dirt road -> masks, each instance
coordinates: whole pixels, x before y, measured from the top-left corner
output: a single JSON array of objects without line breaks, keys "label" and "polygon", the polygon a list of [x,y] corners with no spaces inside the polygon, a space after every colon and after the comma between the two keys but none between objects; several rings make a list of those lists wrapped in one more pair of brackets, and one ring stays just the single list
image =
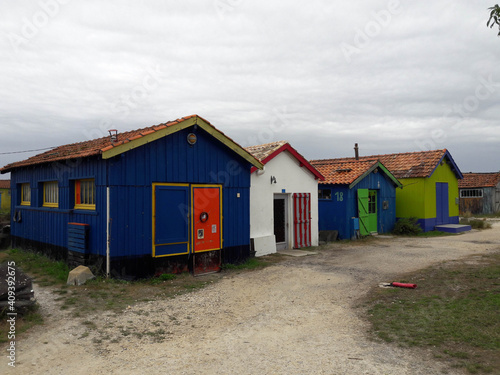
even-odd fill
[{"label": "dirt road", "polygon": [[[8,368],[4,355],[0,365],[1,374],[312,374],[442,374],[445,366],[423,351],[413,351],[371,341],[366,336],[368,325],[354,306],[369,288],[383,281],[392,281],[397,274],[416,270],[441,261],[500,250],[500,223],[496,222],[492,230],[476,231],[458,236],[433,238],[378,238],[367,243],[336,244],[320,251],[318,255],[288,259],[276,265],[257,271],[233,275],[196,292],[169,299],[137,304],[118,315],[98,312],[84,324],[67,312],[60,311],[50,290],[38,288],[36,292],[46,318],[46,324],[37,328],[18,342],[18,362],[15,369]],[[158,337],[165,337],[160,343]]]}]

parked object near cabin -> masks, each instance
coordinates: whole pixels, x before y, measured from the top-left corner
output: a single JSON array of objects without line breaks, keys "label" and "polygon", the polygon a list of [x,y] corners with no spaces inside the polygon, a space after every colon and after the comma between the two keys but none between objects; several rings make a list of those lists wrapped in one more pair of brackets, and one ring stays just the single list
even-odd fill
[{"label": "parked object near cabin", "polygon": [[318,245],[318,182],[325,178],[300,154],[286,141],[276,142],[248,147],[245,149],[264,164],[263,171],[252,167],[250,198],[250,208],[251,236],[255,255],[260,256],[287,249],[308,247]]},{"label": "parked object near cabin", "polygon": [[325,160],[314,160],[310,163],[325,176],[325,180],[319,182],[319,226],[320,232],[336,230],[340,239],[353,239],[361,235],[390,232],[393,228],[396,220],[396,188],[401,187],[401,183],[389,172],[381,162],[376,159],[357,160],[353,159],[327,159]]},{"label": "parked object near cabin", "polygon": [[459,185],[460,202],[459,209],[460,215],[466,215],[470,214],[474,215],[491,214],[495,214],[500,212],[500,172],[486,173],[471,173],[463,173],[463,179],[459,181]]},{"label": "parked object near cabin", "polygon": [[85,284],[86,281],[95,278],[95,277],[92,272],[88,267],[80,265],[69,272],[67,281],[67,285],[75,285],[79,286]]},{"label": "parked object near cabin", "polygon": [[119,132],[98,139],[61,146],[28,159],[5,166],[0,171],[11,173],[13,223],[11,230],[13,246],[38,250],[60,259],[81,259],[81,263],[101,265],[107,274],[120,277],[152,275],[156,272],[180,272],[189,270],[195,273],[217,271],[224,262],[242,262],[250,256],[250,167],[262,168],[262,164],[240,146],[201,117],[194,115],[173,121],[133,131]]},{"label": "parked object near cabin", "polygon": [[0,213],[3,212],[10,212],[11,201],[10,180],[0,180]]}]

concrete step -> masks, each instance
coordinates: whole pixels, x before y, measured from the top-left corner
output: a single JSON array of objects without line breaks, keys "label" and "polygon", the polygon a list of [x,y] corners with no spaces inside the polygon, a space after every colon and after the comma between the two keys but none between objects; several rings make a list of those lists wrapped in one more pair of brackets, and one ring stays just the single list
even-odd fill
[{"label": "concrete step", "polygon": [[452,224],[444,224],[442,225],[436,225],[434,229],[437,231],[439,231],[451,233],[458,233],[472,230],[470,225]]}]

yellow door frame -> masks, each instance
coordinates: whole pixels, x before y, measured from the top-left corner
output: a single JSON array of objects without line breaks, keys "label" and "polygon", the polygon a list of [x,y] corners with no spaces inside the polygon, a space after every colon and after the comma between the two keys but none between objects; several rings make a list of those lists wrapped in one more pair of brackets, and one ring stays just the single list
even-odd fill
[{"label": "yellow door frame", "polygon": [[[156,229],[156,186],[174,186],[189,187],[189,184],[181,183],[153,183],[152,186],[153,190],[152,199],[152,257],[163,257],[190,254],[190,244],[189,239],[187,242],[183,242],[163,244],[157,245],[159,246],[181,244],[187,244],[187,252],[171,254],[159,255],[157,256],[156,253],[155,235]],[[190,220],[192,216],[192,210],[189,214]]]}]

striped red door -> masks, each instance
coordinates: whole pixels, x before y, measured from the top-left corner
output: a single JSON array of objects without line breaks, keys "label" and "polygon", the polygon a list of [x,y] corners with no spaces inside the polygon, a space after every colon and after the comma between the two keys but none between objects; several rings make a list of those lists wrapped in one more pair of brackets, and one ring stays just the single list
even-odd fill
[{"label": "striped red door", "polygon": [[308,247],[311,246],[311,208],[310,193],[293,193],[294,207],[294,248]]}]

